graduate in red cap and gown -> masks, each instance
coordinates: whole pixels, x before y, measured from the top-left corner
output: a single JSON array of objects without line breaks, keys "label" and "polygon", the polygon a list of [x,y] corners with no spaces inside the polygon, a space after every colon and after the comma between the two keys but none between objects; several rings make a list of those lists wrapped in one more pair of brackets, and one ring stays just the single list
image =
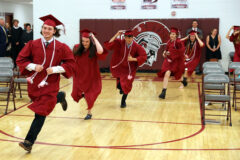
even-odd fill
[{"label": "graduate in red cap and gown", "polygon": [[117,87],[120,91],[120,94],[123,94],[121,102],[121,108],[125,108],[126,106],[126,100],[127,96],[131,90],[132,88],[132,84],[134,80],[138,66],[140,66],[146,61],[147,57],[147,55],[143,47],[136,43],[133,39],[133,33],[131,30],[125,31],[124,35],[124,39],[118,39],[117,37],[122,35],[124,31],[120,30],[110,39],[110,41],[104,43],[105,47],[109,50],[113,50],[113,53],[111,61],[110,69],[112,73],[113,77],[117,78]]},{"label": "graduate in red cap and gown", "polygon": [[204,43],[202,41],[199,37],[196,31],[190,31],[188,36],[185,36],[187,37],[181,39],[181,40],[185,46],[185,54],[184,52],[185,58],[185,71],[183,77],[181,89],[182,88],[185,86],[187,86],[187,78],[188,76],[191,77],[193,72],[195,72],[195,69],[199,63],[200,62],[201,52],[202,47],[204,47]]},{"label": "graduate in red cap and gown", "polygon": [[42,38],[28,42],[18,55],[16,63],[19,67],[20,71],[22,75],[27,75],[28,87],[28,94],[32,101],[32,104],[28,106],[35,113],[35,117],[32,123],[24,142],[20,142],[19,145],[27,151],[30,152],[35,141],[43,125],[46,118],[53,110],[56,104],[56,103],[60,102],[64,110],[67,110],[67,105],[64,92],[59,92],[60,73],[62,73],[66,78],[70,78],[72,76],[75,62],[71,49],[65,44],[58,41],[54,38],[60,36],[59,31],[56,26],[63,24],[52,15],[48,15],[40,18],[44,23],[41,30]]},{"label": "graduate in red cap and gown", "polygon": [[177,38],[178,36],[178,32],[179,32],[177,28],[171,28],[170,31],[170,39],[167,43],[166,48],[163,53],[163,57],[165,58],[163,62],[161,70],[158,74],[159,77],[164,77],[163,82],[163,87],[162,92],[159,96],[159,98],[164,99],[165,99],[168,82],[171,73],[173,73],[176,80],[179,80],[184,72],[185,67],[184,66],[184,54],[185,48],[183,44],[179,38]]},{"label": "graduate in red cap and gown", "polygon": [[98,64],[98,60],[103,60],[105,59],[107,55],[107,51],[103,49],[103,48],[95,36],[97,34],[87,29],[81,30],[80,44],[75,45],[73,50],[76,63],[75,64],[75,68],[73,76],[73,87],[72,94],[71,94],[74,100],[74,101],[79,102],[80,99],[84,97],[87,103],[88,107],[88,113],[86,117],[85,116],[85,120],[91,119],[92,115],[91,110],[94,104],[94,103],[101,92],[102,87],[102,83]]},{"label": "graduate in red cap and gown", "polygon": [[[226,38],[230,40],[230,42],[233,42],[235,50],[234,59],[233,57],[233,62],[240,62],[240,26],[232,26],[228,32]],[[233,34],[232,32],[231,36],[229,36],[231,31],[233,30]]]}]

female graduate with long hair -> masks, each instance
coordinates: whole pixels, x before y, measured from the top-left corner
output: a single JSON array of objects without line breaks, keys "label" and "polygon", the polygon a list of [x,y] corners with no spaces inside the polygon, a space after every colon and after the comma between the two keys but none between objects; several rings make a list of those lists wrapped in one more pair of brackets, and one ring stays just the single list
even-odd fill
[{"label": "female graduate with long hair", "polygon": [[204,47],[204,44],[198,36],[197,32],[195,31],[191,31],[187,37],[181,39],[181,40],[185,45],[186,49],[185,50],[184,56],[185,54],[185,72],[184,72],[182,84],[180,88],[182,88],[185,86],[187,86],[187,77],[191,77],[196,68],[199,63],[201,55],[201,48]]},{"label": "female graduate with long hair", "polygon": [[[226,38],[230,40],[230,42],[233,42],[235,50],[233,61],[234,62],[240,62],[240,26],[232,26],[229,30],[226,36]],[[231,35],[230,37],[230,32],[233,30],[232,34]]]},{"label": "female graduate with long hair", "polygon": [[170,39],[167,43],[166,49],[165,49],[163,53],[163,57],[165,58],[160,72],[158,72],[158,76],[160,77],[164,77],[163,82],[163,88],[161,93],[158,98],[165,99],[167,87],[170,75],[173,73],[176,80],[179,80],[184,72],[184,54],[185,48],[181,41],[178,37],[178,32],[179,32],[177,28],[171,28],[170,31]]},{"label": "female graduate with long hair", "polygon": [[95,36],[96,34],[87,29],[85,29],[81,31],[81,33],[80,44],[75,45],[74,50],[73,50],[76,63],[75,66],[75,72],[73,76],[73,87],[72,94],[71,94],[74,100],[74,101],[79,102],[80,99],[84,97],[87,103],[88,107],[88,113],[86,117],[85,116],[85,120],[91,119],[92,115],[91,110],[94,104],[94,103],[101,92],[102,86],[101,78],[98,64],[98,60],[104,60],[107,54],[106,50],[103,49],[103,48]]}]

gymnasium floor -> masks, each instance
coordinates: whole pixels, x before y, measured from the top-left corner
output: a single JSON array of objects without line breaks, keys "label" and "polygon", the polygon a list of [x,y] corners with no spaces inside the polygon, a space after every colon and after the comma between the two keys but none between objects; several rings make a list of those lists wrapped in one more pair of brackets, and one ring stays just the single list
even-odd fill
[{"label": "gymnasium floor", "polygon": [[[86,103],[84,99],[77,104],[71,99],[72,81],[62,78],[61,83],[61,89],[67,93],[67,98],[69,106],[66,112],[62,111],[60,104],[56,105],[55,109],[46,120],[45,124],[39,135],[36,143],[33,147],[31,154],[26,153],[23,149],[18,146],[18,142],[22,141],[25,137],[33,118],[33,112],[26,107],[30,104],[26,95],[21,100],[17,94],[16,104],[18,109],[14,112],[12,104],[10,102],[9,114],[4,115],[4,107],[0,107],[0,160],[16,160],[20,159],[33,160],[80,160],[176,160],[240,160],[240,111],[232,111],[233,127],[229,126],[224,117],[207,117],[210,119],[216,119],[220,123],[212,124],[202,125],[201,119],[200,102],[199,96],[200,90],[200,77],[196,77],[194,81],[190,82],[187,88],[179,89],[180,82],[170,81],[167,92],[167,96],[165,100],[161,100],[157,97],[161,93],[162,83],[160,79],[156,78],[155,74],[148,74],[138,73],[133,85],[132,91],[129,95],[127,101],[127,108],[121,110],[120,105],[121,96],[115,88],[116,82],[109,74],[103,74],[102,80],[103,86],[102,92],[97,100],[93,109],[93,120],[83,121],[86,114]],[[220,114],[226,114],[222,110]],[[218,107],[216,106],[207,106],[210,107]]]}]

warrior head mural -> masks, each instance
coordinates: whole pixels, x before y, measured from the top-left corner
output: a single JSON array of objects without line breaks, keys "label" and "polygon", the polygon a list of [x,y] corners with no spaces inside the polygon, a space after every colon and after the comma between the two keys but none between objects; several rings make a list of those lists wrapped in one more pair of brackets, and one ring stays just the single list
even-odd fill
[{"label": "warrior head mural", "polygon": [[138,24],[132,29],[134,34],[134,40],[144,48],[147,54],[147,61],[141,66],[145,65],[152,66],[157,60],[158,56],[158,52],[161,47],[167,43],[169,36],[169,29],[165,25],[158,21],[150,20],[141,22]]}]

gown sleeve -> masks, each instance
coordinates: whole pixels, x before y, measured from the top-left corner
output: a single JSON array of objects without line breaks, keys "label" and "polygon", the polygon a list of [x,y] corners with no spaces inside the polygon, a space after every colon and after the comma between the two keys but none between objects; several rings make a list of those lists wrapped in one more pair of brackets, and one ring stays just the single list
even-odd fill
[{"label": "gown sleeve", "polygon": [[75,61],[73,55],[73,54],[71,50],[67,45],[63,44],[63,55],[62,62],[61,66],[64,68],[65,72],[61,74],[65,77],[68,78],[72,77],[72,76],[74,72]]},{"label": "gown sleeve", "polygon": [[96,53],[98,61],[99,60],[105,60],[108,54],[108,52],[104,47],[103,52],[104,53],[100,54]]},{"label": "gown sleeve", "polygon": [[17,64],[21,73],[21,75],[27,75],[31,73],[31,72],[26,69],[27,66],[31,63],[32,63],[32,55],[31,57],[32,49],[32,41],[29,41],[24,47],[19,54],[16,60],[16,64]]},{"label": "gown sleeve", "polygon": [[108,42],[110,41],[104,42],[104,47],[108,50],[112,50],[116,48],[120,48],[121,46],[121,40],[120,39],[116,39],[112,42]]},{"label": "gown sleeve", "polygon": [[234,35],[233,33],[232,35],[231,35],[229,40],[231,41],[229,42],[232,42],[237,38],[239,34]]},{"label": "gown sleeve", "polygon": [[147,56],[146,52],[142,46],[138,45],[137,49],[138,57],[135,58],[137,58],[138,66],[141,66],[145,61],[146,63],[147,57]]}]

